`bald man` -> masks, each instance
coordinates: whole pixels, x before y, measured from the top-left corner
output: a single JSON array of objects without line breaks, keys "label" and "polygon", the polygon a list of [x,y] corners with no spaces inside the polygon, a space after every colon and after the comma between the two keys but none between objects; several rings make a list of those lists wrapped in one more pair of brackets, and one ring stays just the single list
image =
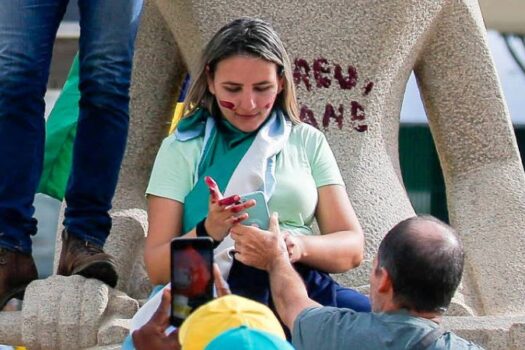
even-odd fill
[{"label": "bald man", "polygon": [[309,298],[304,285],[290,263],[285,243],[281,235],[274,214],[269,231],[237,224],[232,230],[232,236],[236,242],[236,257],[240,262],[269,271],[272,297],[282,321],[292,330],[293,345],[298,349],[341,349],[358,347],[362,349],[481,349],[477,346],[440,327],[440,319],[450,303],[462,276],[464,261],[463,248],[455,232],[451,227],[435,218],[427,216],[409,218],[399,223],[388,232],[381,243],[370,276],[370,295],[373,313],[359,313],[352,310],[332,307],[323,307]]}]

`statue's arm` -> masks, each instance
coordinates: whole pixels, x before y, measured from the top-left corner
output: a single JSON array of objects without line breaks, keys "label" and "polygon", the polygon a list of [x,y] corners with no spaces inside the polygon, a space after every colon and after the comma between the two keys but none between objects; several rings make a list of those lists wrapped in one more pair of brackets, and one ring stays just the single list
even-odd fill
[{"label": "statue's arm", "polygon": [[[462,236],[472,270],[471,277],[473,287],[478,290],[482,307],[488,314],[510,311],[516,312],[515,307],[525,308],[519,300],[524,293],[525,287],[505,288],[506,285],[525,285],[525,267],[520,263],[521,274],[513,268],[509,268],[506,257],[512,257],[518,261],[525,262],[525,177],[507,108],[488,47],[485,30],[477,0],[453,0],[447,1],[428,34],[415,68],[415,72],[444,174],[447,190],[447,196],[450,219]],[[487,259],[487,254],[496,252],[499,257]],[[521,276],[521,281],[515,281],[517,275]]]}]

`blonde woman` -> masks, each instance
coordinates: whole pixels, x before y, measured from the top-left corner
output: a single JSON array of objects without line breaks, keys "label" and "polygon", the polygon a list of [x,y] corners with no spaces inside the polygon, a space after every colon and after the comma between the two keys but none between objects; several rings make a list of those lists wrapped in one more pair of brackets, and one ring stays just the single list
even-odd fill
[{"label": "blonde woman", "polygon": [[[290,259],[306,283],[310,296],[322,304],[352,308],[359,311],[370,311],[368,298],[333,281],[328,274],[344,272],[359,265],[363,257],[364,241],[363,233],[349,200],[335,159],[323,134],[315,128],[300,121],[289,58],[279,37],[269,24],[259,19],[241,18],[229,23],[217,32],[204,49],[198,69],[185,102],[187,110],[175,133],[164,140],[157,156],[147,191],[149,222],[149,230],[145,248],[145,262],[150,279],[154,284],[169,283],[170,240],[178,236],[210,236],[216,243],[216,260],[232,259],[220,267],[233,292],[270,305],[267,273],[241,263],[234,258],[235,254],[242,254],[243,245],[251,244],[249,238],[233,242],[228,235],[233,225],[241,225],[248,215],[239,213],[254,202],[238,203],[240,195],[257,190],[264,192],[270,211],[278,213],[281,231],[285,232]],[[314,235],[312,229],[313,219],[317,220],[321,235]]]}]

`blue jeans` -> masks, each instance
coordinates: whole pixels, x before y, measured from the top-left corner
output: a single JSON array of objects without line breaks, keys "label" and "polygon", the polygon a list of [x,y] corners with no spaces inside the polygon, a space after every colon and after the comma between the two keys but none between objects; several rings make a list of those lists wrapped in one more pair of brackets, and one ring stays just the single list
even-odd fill
[{"label": "blue jeans", "polygon": [[[324,306],[331,306],[343,308],[349,308],[359,312],[371,312],[371,305],[368,297],[352,289],[341,286],[327,273],[315,269],[300,263],[295,263],[294,267],[296,271],[302,278],[310,298],[315,301]],[[244,264],[235,259],[229,274],[228,281],[231,292],[273,307],[273,303],[271,299],[269,276],[267,272]]]},{"label": "blue jeans", "polygon": [[[82,239],[103,246],[111,227],[111,219],[108,213],[115,190],[119,171],[125,148],[129,121],[129,91],[134,43],[143,0],[78,0],[81,31],[79,45],[80,71],[80,111],[74,148],[72,168],[66,192],[66,207],[64,224],[70,233]],[[32,204],[42,171],[45,136],[44,100],[53,45],[57,30],[69,0],[4,0],[0,6],[0,246],[8,249],[31,253],[31,235],[36,234],[36,220],[32,218],[34,209]]]}]

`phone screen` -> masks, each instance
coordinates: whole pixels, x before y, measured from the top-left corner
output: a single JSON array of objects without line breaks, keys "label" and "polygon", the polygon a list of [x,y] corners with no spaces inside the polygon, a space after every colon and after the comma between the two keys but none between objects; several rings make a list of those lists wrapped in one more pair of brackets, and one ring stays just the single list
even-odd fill
[{"label": "phone screen", "polygon": [[190,313],[213,298],[213,275],[212,271],[213,257],[213,242],[211,238],[201,237],[196,238],[177,238],[172,240],[171,245],[171,284],[172,304],[170,321],[173,326],[179,327]]}]

